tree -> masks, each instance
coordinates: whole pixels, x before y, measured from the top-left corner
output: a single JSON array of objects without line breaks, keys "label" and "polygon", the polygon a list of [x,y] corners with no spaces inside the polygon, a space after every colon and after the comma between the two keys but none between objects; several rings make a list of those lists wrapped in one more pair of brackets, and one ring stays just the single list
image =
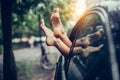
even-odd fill
[{"label": "tree", "polygon": [[[3,40],[4,50],[4,57],[3,62],[4,62],[3,66],[4,76],[3,75],[4,79],[5,80],[17,80],[16,63],[15,65],[15,63],[14,56],[12,52],[11,43],[11,34],[12,20],[12,6],[13,0],[2,0],[2,10],[1,8],[2,14],[1,13],[2,17],[2,26],[3,34],[3,38],[4,42]],[[10,4],[7,4],[8,3]]]},{"label": "tree", "polygon": [[[3,41],[2,38],[3,40],[2,35],[2,31],[1,18],[1,12],[0,14],[0,54],[3,53],[3,44],[2,46]],[[1,10],[1,1],[0,3],[0,12]]]},{"label": "tree", "polygon": [[[38,28],[39,26],[38,19],[38,15],[44,14],[43,15],[43,16],[45,20],[46,24],[49,28],[53,28],[51,26],[50,20],[50,16],[52,12],[53,8],[58,7],[60,8],[60,13],[62,21],[65,26],[67,26],[66,24],[69,19],[71,19],[72,12],[71,9],[71,5],[67,5],[71,3],[71,0],[63,0],[65,1],[61,0],[23,0],[21,3],[20,0],[17,0],[16,4],[14,4],[13,11],[13,15],[12,13],[13,19],[13,27],[12,29],[13,37],[27,37],[29,35],[39,36],[39,32]],[[39,12],[39,14],[36,14],[36,8],[37,10],[38,6],[39,5],[44,5],[44,10],[38,10],[37,12]],[[43,36],[43,33],[42,34]]]}]

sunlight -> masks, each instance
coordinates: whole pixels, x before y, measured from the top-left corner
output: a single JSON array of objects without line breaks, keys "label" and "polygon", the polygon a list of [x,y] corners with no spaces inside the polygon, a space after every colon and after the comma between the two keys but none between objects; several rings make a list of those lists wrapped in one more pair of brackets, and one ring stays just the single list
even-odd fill
[{"label": "sunlight", "polygon": [[74,27],[74,26],[78,20],[78,18],[79,20],[81,16],[82,16],[86,9],[86,3],[85,5],[86,0],[72,0],[70,4],[71,12],[70,10],[71,15],[72,13],[71,20],[68,21],[69,28]]},{"label": "sunlight", "polygon": [[75,11],[71,12],[74,14],[73,17],[76,21],[79,17],[81,17],[83,13],[84,13],[86,9],[86,6],[85,1],[87,0],[73,0],[74,2],[74,6],[72,6],[72,9]]},{"label": "sunlight", "polygon": [[78,0],[76,3],[76,14],[77,14],[80,15],[78,14],[82,15],[85,10],[86,6],[85,4],[85,0]]}]

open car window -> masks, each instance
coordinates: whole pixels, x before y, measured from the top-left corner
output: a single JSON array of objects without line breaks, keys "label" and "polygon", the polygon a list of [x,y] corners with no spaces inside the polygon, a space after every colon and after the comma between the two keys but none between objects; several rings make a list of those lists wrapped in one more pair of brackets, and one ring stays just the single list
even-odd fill
[{"label": "open car window", "polygon": [[[101,20],[100,16],[98,14],[94,13],[94,14],[85,15],[82,19],[85,19],[80,21],[84,21],[77,24],[81,23],[81,26],[77,26],[79,27],[79,30],[77,34],[76,41],[75,46],[74,44],[73,54],[76,54],[73,58],[73,64],[72,61],[70,63],[68,74],[70,78],[67,80],[71,80],[71,76],[75,77],[73,79],[77,77],[77,79],[76,80],[82,79],[81,80],[83,79],[80,78],[85,78],[85,80],[93,80],[88,78],[92,78],[96,73],[96,72],[100,72],[101,75],[102,73],[98,70],[105,70],[107,73],[107,70],[103,69],[102,69],[98,66],[102,66],[105,62],[106,56],[106,52],[107,52],[104,46],[105,39],[103,28],[104,27]],[[89,41],[92,43],[86,47],[82,44],[85,41],[86,44],[86,39],[91,40]],[[103,32],[99,37],[95,34],[99,31],[102,30]],[[75,74],[73,74],[69,72],[77,73]],[[72,69],[72,66],[74,66],[74,69]],[[74,62],[75,65],[73,65]],[[101,63],[102,61],[102,65]],[[105,66],[107,66],[106,64]],[[78,73],[80,72],[80,74]],[[107,74],[106,72],[105,74]],[[89,36],[89,39],[88,38]],[[76,69],[78,70],[75,70]],[[78,75],[79,74],[79,77]]]},{"label": "open car window", "polygon": [[103,27],[100,17],[96,14],[91,14],[86,16],[84,21],[82,25],[81,27],[80,25],[81,29],[79,33],[78,38],[80,38],[92,33],[94,33],[98,30],[102,28],[103,28]]},{"label": "open car window", "polygon": [[[110,47],[111,45],[111,44],[110,42],[108,46],[108,35],[106,33],[105,29],[102,28],[108,27],[112,27],[110,26],[108,26],[104,25],[104,23],[101,18],[102,17],[97,14],[98,13],[92,13],[94,14],[89,14],[84,16],[83,21],[81,25],[80,27],[79,25],[79,32],[75,35],[77,35],[76,41],[73,51],[74,54],[78,54],[80,56],[74,56],[77,58],[78,62],[77,64],[75,60],[74,62],[77,66],[80,62],[80,65],[83,65],[81,66],[85,68],[80,68],[80,70],[83,76],[85,75],[85,80],[87,80],[92,77],[96,75],[98,76],[95,77],[97,77],[101,80],[108,80],[110,79],[109,75],[111,75],[111,71],[110,66],[114,65],[113,64],[109,64],[111,60],[110,55],[111,57],[109,45]],[[87,40],[86,39],[90,40],[90,42],[85,44],[90,44],[86,47],[80,44],[83,43],[85,43],[83,42]],[[96,35],[97,32],[101,31],[102,30],[102,33],[99,38]],[[119,32],[115,31],[115,34],[116,32],[118,36],[119,34]],[[114,42],[117,42],[114,39],[116,39],[116,37],[114,38],[113,36],[114,40],[113,38]],[[114,36],[113,29],[111,35],[113,34]],[[105,23],[107,23],[108,25],[107,19]],[[112,26],[117,27],[118,26],[114,25]],[[96,74],[96,72],[100,72],[98,73]],[[116,50],[116,51],[120,52],[117,50]],[[104,17],[103,14],[102,16]],[[89,39],[87,38],[90,37]],[[119,58],[118,61],[119,63]],[[101,75],[104,74],[106,75]],[[76,70],[75,72],[77,72]],[[79,49],[81,50],[78,50]],[[118,55],[117,56],[118,58]],[[87,58],[84,58],[85,57]],[[104,68],[101,68],[102,67]],[[85,71],[86,70],[88,71]],[[102,79],[103,78],[105,79]]]},{"label": "open car window", "polygon": [[[120,36],[119,38],[120,32],[120,23],[119,16],[120,18],[119,12],[120,10],[115,8],[109,7],[104,5],[100,5],[102,6],[93,7],[93,9],[88,10],[77,23],[73,29],[72,32],[70,36],[71,41],[73,41],[73,44],[71,48],[71,54],[78,54],[73,56],[70,63],[69,68],[68,74],[70,78],[67,80],[72,80],[71,77],[72,75],[73,79],[77,78],[76,80],[115,80],[119,80],[120,64],[120,42]],[[96,33],[96,32],[100,31],[101,29],[103,32],[101,37],[97,38],[95,37],[97,36],[93,36],[89,39],[88,39],[91,35],[95,35]],[[86,37],[88,40],[87,46],[83,46],[83,43],[86,42]],[[99,48],[101,44],[102,46],[103,47]],[[72,67],[73,65],[74,67],[74,68]],[[96,49],[97,46],[97,51]],[[87,53],[87,58],[86,56]],[[77,74],[80,73],[79,75]],[[89,41],[90,39],[90,43]],[[119,11],[116,11],[117,10]],[[71,58],[71,55],[70,56]],[[75,70],[76,69],[78,70]]]}]

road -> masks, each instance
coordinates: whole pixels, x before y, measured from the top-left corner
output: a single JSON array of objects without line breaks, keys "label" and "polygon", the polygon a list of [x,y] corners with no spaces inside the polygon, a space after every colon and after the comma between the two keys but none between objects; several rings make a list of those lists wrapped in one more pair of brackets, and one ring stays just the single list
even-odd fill
[{"label": "road", "polygon": [[[53,76],[54,69],[50,70],[43,69],[41,66],[41,65],[40,61],[42,52],[41,51],[40,46],[38,46],[34,48],[26,48],[18,49],[13,51],[14,53],[16,63],[18,72],[18,80],[50,80],[51,76]],[[47,52],[48,54],[49,61],[53,63],[54,64],[56,64],[57,58],[58,60],[58,57],[60,54],[58,50],[54,47],[48,47],[45,45],[46,50],[46,54]],[[0,55],[0,65],[3,65],[3,55]],[[1,66],[0,68],[0,73],[4,72],[3,71],[3,69]],[[2,78],[0,79],[1,80],[2,80]]]}]

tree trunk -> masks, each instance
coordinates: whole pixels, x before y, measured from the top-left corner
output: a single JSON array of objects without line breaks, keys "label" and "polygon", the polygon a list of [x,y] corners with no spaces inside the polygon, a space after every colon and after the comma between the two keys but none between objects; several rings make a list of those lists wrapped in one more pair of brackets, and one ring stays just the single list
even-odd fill
[{"label": "tree trunk", "polygon": [[2,18],[2,23],[3,37],[4,52],[4,55],[3,64],[4,62],[3,67],[4,75],[3,76],[4,80],[17,80],[16,63],[15,65],[15,62],[14,57],[11,46],[12,45],[11,42],[12,44],[11,39],[11,35],[12,21],[12,8],[13,0],[2,0],[2,7],[1,5],[2,9],[1,8],[2,14],[1,13]]}]

